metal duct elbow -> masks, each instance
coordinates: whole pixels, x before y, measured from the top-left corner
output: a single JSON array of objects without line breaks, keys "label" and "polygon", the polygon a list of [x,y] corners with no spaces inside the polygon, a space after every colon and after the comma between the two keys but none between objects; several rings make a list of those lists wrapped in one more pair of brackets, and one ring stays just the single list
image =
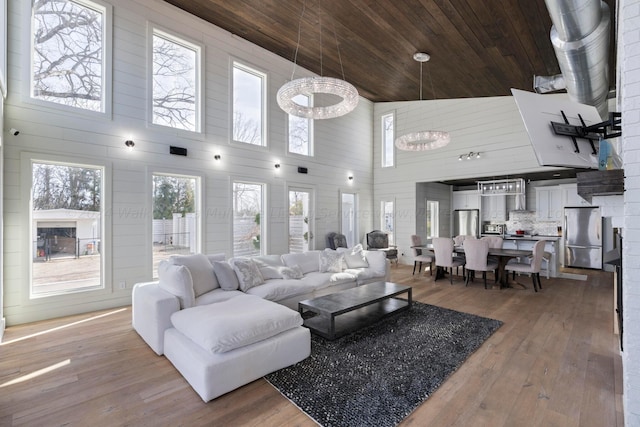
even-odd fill
[{"label": "metal duct elbow", "polygon": [[600,0],[545,0],[553,25],[551,29],[550,36],[564,79],[569,97],[575,102],[595,106],[603,119],[608,116],[607,100],[609,89],[609,67],[608,62],[610,23],[610,13],[608,5]]}]

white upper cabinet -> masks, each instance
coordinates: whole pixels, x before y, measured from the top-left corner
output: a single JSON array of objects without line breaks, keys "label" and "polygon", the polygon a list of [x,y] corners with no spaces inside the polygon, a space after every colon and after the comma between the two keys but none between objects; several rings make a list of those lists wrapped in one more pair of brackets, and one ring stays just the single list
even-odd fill
[{"label": "white upper cabinet", "polygon": [[538,220],[545,221],[558,221],[562,220],[564,204],[564,194],[562,189],[558,186],[552,186],[548,187],[536,187],[536,216]]},{"label": "white upper cabinet", "polygon": [[578,195],[577,190],[577,184],[568,184],[560,186],[564,193],[564,206],[571,207],[591,206],[591,204],[580,196]]},{"label": "white upper cabinet", "polygon": [[495,196],[481,196],[481,216],[483,221],[507,221],[506,195],[497,195]]},{"label": "white upper cabinet", "polygon": [[453,210],[466,209],[480,209],[480,198],[479,194],[477,190],[466,190],[462,191],[454,191],[452,197],[452,204]]}]

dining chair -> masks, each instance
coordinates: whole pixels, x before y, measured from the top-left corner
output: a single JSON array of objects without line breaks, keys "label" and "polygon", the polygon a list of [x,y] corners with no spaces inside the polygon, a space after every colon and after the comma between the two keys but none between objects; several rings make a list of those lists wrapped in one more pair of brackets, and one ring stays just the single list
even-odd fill
[{"label": "dining chair", "polygon": [[465,276],[465,269],[464,265],[465,263],[464,258],[454,256],[454,242],[452,238],[438,237],[434,237],[432,240],[435,256],[435,264],[437,269],[436,276],[436,281],[438,277],[438,270],[447,271],[447,268],[450,269],[450,282],[452,285],[453,268],[463,267],[463,279]]},{"label": "dining chair", "polygon": [[497,281],[498,277],[497,271],[498,267],[498,262],[490,259],[488,256],[490,246],[488,240],[484,239],[466,239],[464,243],[465,258],[466,260],[465,266],[466,272],[465,285],[466,287],[473,276],[473,272],[482,272],[482,275],[485,289],[487,289],[487,282],[486,275],[487,271],[494,271],[495,281]]},{"label": "dining chair", "polygon": [[[489,248],[492,249],[502,249],[504,240],[501,236],[484,236],[480,239],[487,241],[489,244]],[[498,257],[490,256],[489,255],[489,260],[492,261],[499,262],[499,261]]]},{"label": "dining chair", "polygon": [[546,241],[540,240],[535,243],[533,249],[530,263],[524,262],[510,262],[505,266],[505,270],[507,273],[511,271],[514,277],[516,272],[521,273],[526,273],[531,275],[534,288],[534,291],[537,292],[538,288],[542,289],[540,278],[540,273]]},{"label": "dining chair", "polygon": [[422,266],[423,262],[428,263],[429,267],[430,275],[432,275],[433,268],[432,264],[435,259],[435,255],[431,255],[423,253],[424,249],[419,247],[423,245],[422,244],[421,237],[417,235],[411,235],[411,245],[413,253],[414,261],[414,266],[412,275],[415,274],[416,267],[419,262],[419,272],[422,273]]}]

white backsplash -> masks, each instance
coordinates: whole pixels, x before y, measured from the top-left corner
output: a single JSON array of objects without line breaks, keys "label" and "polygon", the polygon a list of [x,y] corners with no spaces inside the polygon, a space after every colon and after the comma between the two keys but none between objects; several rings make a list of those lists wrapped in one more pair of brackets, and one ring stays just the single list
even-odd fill
[{"label": "white backsplash", "polygon": [[509,211],[509,219],[506,223],[506,234],[515,234],[516,230],[524,230],[528,234],[548,235],[553,236],[559,235],[558,228],[562,225],[560,221],[540,221],[536,219],[536,212],[532,211]]}]

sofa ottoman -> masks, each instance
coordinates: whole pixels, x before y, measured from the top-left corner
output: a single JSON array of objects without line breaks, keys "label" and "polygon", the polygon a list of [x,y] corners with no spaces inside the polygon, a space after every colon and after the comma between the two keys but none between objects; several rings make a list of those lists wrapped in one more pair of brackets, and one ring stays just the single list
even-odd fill
[{"label": "sofa ottoman", "polygon": [[303,327],[299,313],[281,305],[252,295],[240,295],[224,301],[186,309],[173,313],[171,317],[172,327],[166,330],[164,336],[164,354],[199,395],[206,402],[270,373],[298,362],[311,355],[310,331]]}]

